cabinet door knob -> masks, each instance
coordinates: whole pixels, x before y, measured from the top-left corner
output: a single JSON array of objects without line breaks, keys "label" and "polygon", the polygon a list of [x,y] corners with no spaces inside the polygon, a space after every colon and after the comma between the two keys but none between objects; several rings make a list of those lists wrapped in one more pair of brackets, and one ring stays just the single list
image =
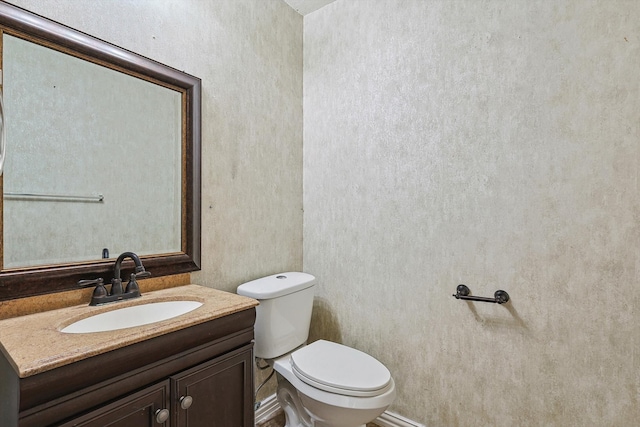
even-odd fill
[{"label": "cabinet door knob", "polygon": [[168,409],[160,409],[155,412],[156,418],[156,422],[160,424],[161,424],[168,420],[170,413]]},{"label": "cabinet door knob", "polygon": [[181,408],[186,410],[187,409],[191,406],[193,402],[193,398],[191,396],[187,395],[188,396],[182,396],[180,399],[180,404]]}]

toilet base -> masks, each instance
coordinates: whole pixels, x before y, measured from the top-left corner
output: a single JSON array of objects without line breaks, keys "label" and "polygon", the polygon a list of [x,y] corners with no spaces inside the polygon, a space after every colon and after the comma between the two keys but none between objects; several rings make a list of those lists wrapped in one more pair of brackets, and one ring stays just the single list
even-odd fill
[{"label": "toilet base", "polygon": [[366,423],[372,421],[378,417],[386,408],[378,408],[362,409],[346,408],[329,405],[323,402],[319,402],[298,391],[290,382],[279,373],[277,373],[278,386],[276,396],[285,414],[286,422],[285,427],[366,427]]},{"label": "toilet base", "polygon": [[303,408],[295,388],[279,374],[277,374],[277,380],[278,384],[276,396],[279,403],[285,414],[285,427],[313,427],[313,422],[310,416],[304,408]]}]

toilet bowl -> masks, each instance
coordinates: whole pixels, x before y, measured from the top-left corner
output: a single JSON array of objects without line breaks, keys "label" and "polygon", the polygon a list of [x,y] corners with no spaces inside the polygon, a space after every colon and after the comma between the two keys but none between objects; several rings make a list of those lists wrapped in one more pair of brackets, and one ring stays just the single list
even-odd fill
[{"label": "toilet bowl", "polygon": [[277,359],[272,363],[278,375],[278,388],[277,397],[287,416],[287,427],[360,427],[373,420],[383,413],[395,398],[395,384],[388,370],[377,360],[363,352],[332,342],[320,340],[302,348],[289,355]]},{"label": "toilet bowl", "polygon": [[395,398],[395,384],[388,369],[380,362],[364,352],[333,342],[322,340],[307,344],[313,302],[315,277],[309,274],[298,272],[287,272],[273,275],[242,284],[237,289],[238,294],[254,298],[261,302],[256,309],[254,356],[267,361],[276,370],[278,382],[276,396],[286,415],[286,427],[362,427],[383,413]]}]

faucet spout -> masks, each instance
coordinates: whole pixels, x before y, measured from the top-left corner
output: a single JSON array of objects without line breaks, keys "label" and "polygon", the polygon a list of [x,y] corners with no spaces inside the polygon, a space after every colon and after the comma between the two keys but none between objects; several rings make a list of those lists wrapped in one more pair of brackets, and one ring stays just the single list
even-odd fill
[{"label": "faucet spout", "polygon": [[121,264],[125,258],[129,258],[133,260],[135,265],[135,274],[141,273],[146,271],[145,270],[140,259],[136,253],[130,252],[124,252],[117,258],[114,269],[114,278],[121,280]]},{"label": "faucet spout", "polygon": [[[150,277],[150,273],[146,271],[138,255],[132,252],[124,252],[117,258],[114,269],[114,277],[112,280],[111,295],[119,295],[124,293],[125,295],[132,294],[137,294],[134,296],[140,296],[138,285],[136,279],[138,277]],[[121,275],[121,265],[124,259],[131,258],[135,265],[135,272],[130,275],[130,279],[125,289],[123,291]]]}]

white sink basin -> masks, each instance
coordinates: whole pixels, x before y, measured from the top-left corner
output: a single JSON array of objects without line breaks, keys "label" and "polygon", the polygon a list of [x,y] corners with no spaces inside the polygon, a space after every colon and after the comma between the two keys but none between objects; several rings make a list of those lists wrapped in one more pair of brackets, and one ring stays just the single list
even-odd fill
[{"label": "white sink basin", "polygon": [[203,305],[202,303],[194,301],[168,301],[166,302],[157,302],[121,308],[102,313],[77,321],[62,329],[61,332],[66,333],[73,333],[77,334],[110,331],[145,325],[177,317],[192,311]]}]

